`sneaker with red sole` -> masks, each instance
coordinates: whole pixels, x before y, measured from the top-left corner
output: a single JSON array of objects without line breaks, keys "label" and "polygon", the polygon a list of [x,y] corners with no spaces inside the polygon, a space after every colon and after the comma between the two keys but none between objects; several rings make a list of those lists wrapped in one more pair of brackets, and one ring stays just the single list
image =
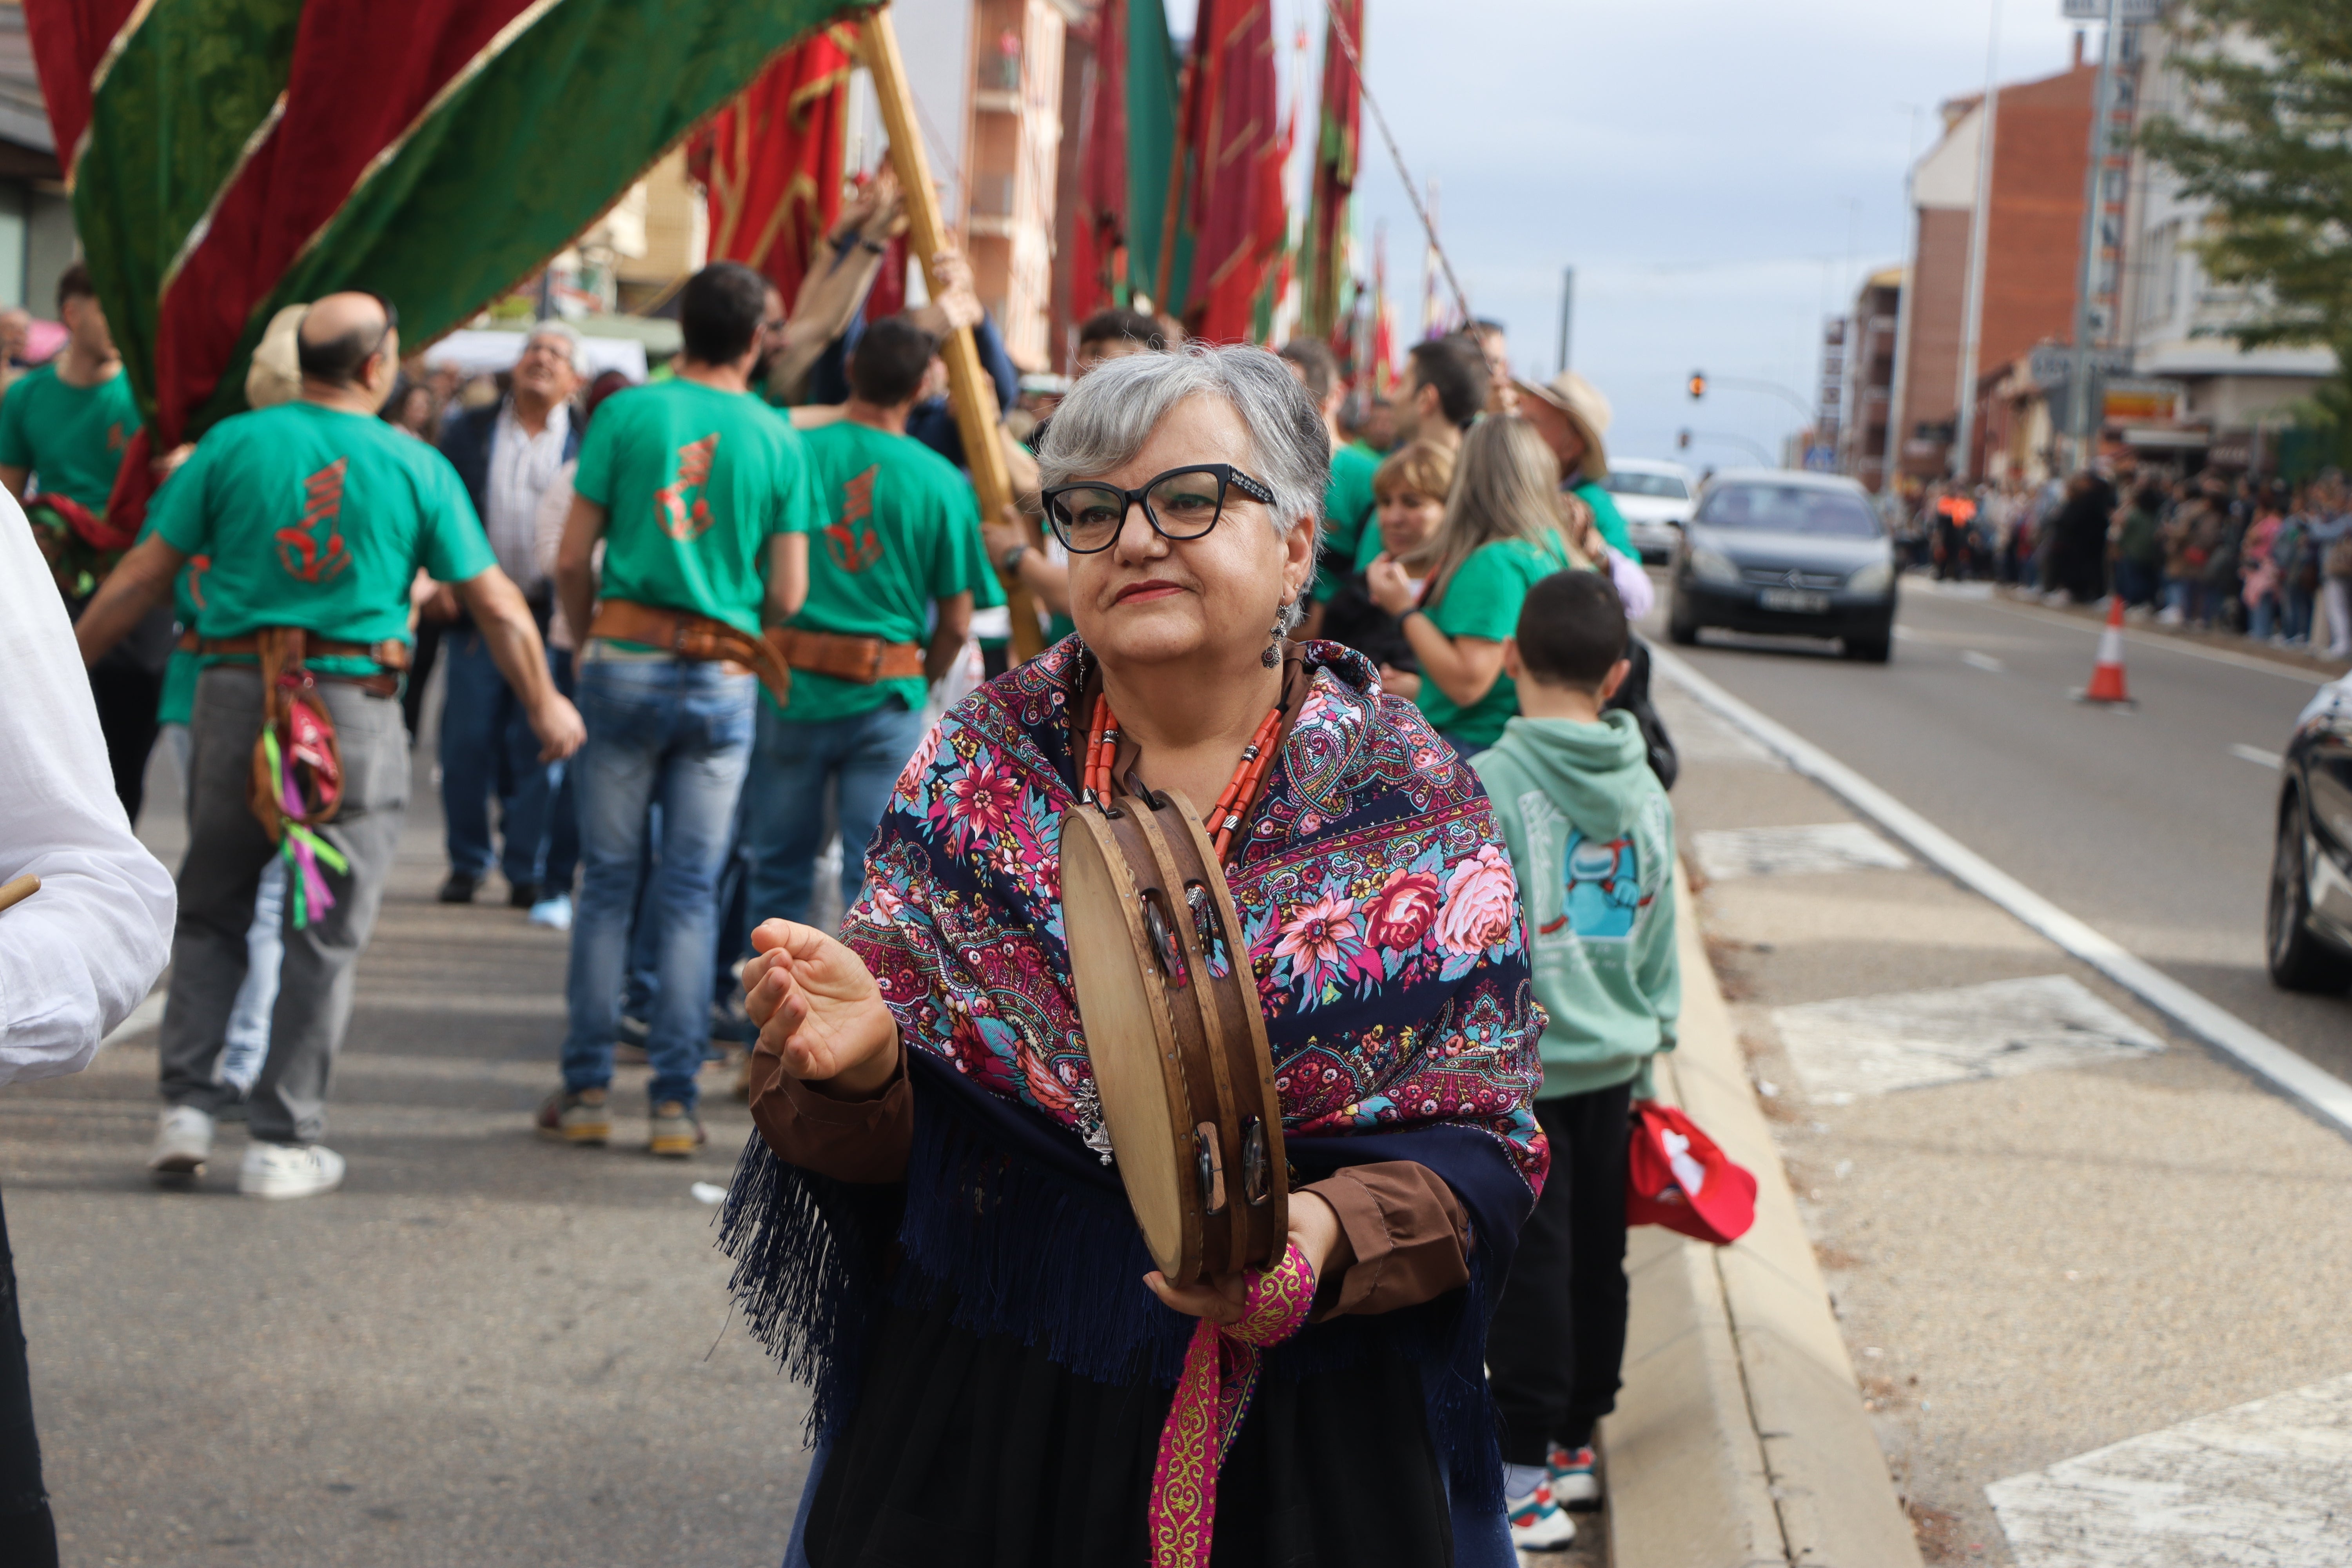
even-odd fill
[{"label": "sneaker with red sole", "polygon": [[1552,1498],[1559,1506],[1572,1512],[1597,1511],[1602,1505],[1602,1492],[1595,1473],[1595,1453],[1590,1446],[1571,1450],[1555,1445],[1547,1455],[1547,1478]]},{"label": "sneaker with red sole", "polygon": [[1515,1550],[1527,1552],[1548,1552],[1567,1551],[1576,1540],[1576,1521],[1553,1500],[1548,1482],[1538,1482],[1528,1494],[1507,1500],[1510,1537]]}]

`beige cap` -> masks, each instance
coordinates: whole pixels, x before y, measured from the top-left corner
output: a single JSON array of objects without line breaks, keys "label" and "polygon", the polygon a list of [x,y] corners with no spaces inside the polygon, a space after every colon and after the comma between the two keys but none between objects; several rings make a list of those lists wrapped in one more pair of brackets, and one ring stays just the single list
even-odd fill
[{"label": "beige cap", "polygon": [[309,307],[306,302],[286,306],[273,316],[249,363],[244,388],[249,407],[258,410],[293,400],[300,392],[301,384],[297,339],[299,325]]},{"label": "beige cap", "polygon": [[1612,406],[1604,395],[1576,372],[1567,371],[1542,386],[1521,379],[1513,383],[1523,397],[1538,400],[1567,417],[1582,439],[1586,450],[1580,468],[1584,479],[1596,482],[1606,475],[1608,468],[1603,438],[1613,416]]}]

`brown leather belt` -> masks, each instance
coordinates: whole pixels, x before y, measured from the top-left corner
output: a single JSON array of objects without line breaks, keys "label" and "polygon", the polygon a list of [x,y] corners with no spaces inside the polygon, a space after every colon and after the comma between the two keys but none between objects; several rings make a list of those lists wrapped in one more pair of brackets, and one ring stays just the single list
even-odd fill
[{"label": "brown leather belt", "polygon": [[769,641],[779,644],[784,659],[793,668],[857,684],[871,685],[881,681],[922,678],[926,673],[925,650],[913,643],[889,643],[879,637],[844,635],[793,627],[777,627],[766,633]]},{"label": "brown leather belt", "polygon": [[772,641],[751,637],[725,623],[698,614],[607,598],[601,602],[587,634],[589,637],[640,644],[663,650],[687,660],[731,663],[754,672],[781,706],[789,704],[791,679],[789,668]]},{"label": "brown leather belt", "polygon": [[[316,658],[362,658],[381,666],[382,673],[363,675],[311,669],[312,679],[357,686],[375,695],[391,696],[399,692],[400,673],[409,667],[409,646],[402,639],[387,639],[373,643],[362,643],[304,635],[296,658],[305,662]],[[261,633],[229,638],[202,638],[194,631],[183,631],[177,642],[178,649],[207,655],[261,658]]]}]

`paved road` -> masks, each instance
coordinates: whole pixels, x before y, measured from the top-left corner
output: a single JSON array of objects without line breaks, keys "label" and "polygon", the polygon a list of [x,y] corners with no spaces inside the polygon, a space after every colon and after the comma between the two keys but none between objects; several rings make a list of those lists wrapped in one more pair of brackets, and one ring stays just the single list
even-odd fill
[{"label": "paved road", "polygon": [[2352,1079],[2352,1000],[2289,995],[2272,988],[2263,969],[2262,928],[2279,774],[2246,752],[2276,756],[2320,677],[2242,656],[2223,658],[2152,633],[2129,637],[2126,658],[2136,712],[2089,710],[2070,700],[2089,676],[2098,628],[2074,617],[1948,591],[1906,579],[1894,661],[1885,668],[1844,662],[1829,644],[1734,638],[1714,632],[1687,655],[1711,679],[1846,763],[2046,898],[2330,1071]]},{"label": "paved road", "polygon": [[[646,1563],[770,1568],[780,1560],[803,1473],[800,1395],[732,1322],[698,1181],[723,1184],[751,1124],[716,1070],[704,1076],[713,1148],[690,1163],[652,1161],[642,1150],[645,1068],[621,1070],[619,1145],[603,1152],[543,1145],[529,1131],[529,1112],[554,1082],[566,942],[498,904],[454,910],[430,901],[443,868],[425,769],[419,767],[408,829],[374,943],[359,964],[357,1008],[332,1100],[329,1142],[350,1157],[348,1186],[327,1198],[267,1205],[234,1194],[242,1130],[226,1129],[211,1173],[195,1193],[153,1191],[141,1168],[155,1117],[153,1033],[110,1047],[88,1072],[0,1096],[0,1158],[47,1467],[68,1563],[289,1568]],[[179,858],[178,800],[160,765],[142,826],[169,865]]]}]

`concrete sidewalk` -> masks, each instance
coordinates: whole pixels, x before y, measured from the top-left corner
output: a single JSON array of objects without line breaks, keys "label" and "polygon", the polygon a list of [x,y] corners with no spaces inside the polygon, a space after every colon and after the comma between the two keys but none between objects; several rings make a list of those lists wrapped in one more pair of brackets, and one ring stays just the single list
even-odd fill
[{"label": "concrete sidewalk", "polygon": [[[771,1568],[780,1560],[803,1471],[801,1394],[730,1319],[724,1266],[693,1183],[724,1184],[751,1124],[716,1070],[704,1075],[711,1148],[689,1163],[652,1160],[642,1152],[645,1068],[620,1070],[616,1147],[593,1152],[542,1143],[529,1126],[537,1100],[554,1085],[568,938],[530,927],[489,889],[474,909],[432,903],[443,869],[436,796],[420,761],[407,829],[379,930],[358,971],[358,1003],[331,1106],[328,1142],[351,1160],[345,1190],[323,1198],[270,1205],[235,1194],[242,1129],[227,1128],[199,1191],[157,1192],[142,1169],[157,1107],[152,1031],[109,1047],[87,1072],[0,1097],[0,1158],[48,1481],[68,1563],[257,1568],[422,1568],[642,1563]],[[179,859],[179,798],[159,765],[144,821],[167,865]]]}]

